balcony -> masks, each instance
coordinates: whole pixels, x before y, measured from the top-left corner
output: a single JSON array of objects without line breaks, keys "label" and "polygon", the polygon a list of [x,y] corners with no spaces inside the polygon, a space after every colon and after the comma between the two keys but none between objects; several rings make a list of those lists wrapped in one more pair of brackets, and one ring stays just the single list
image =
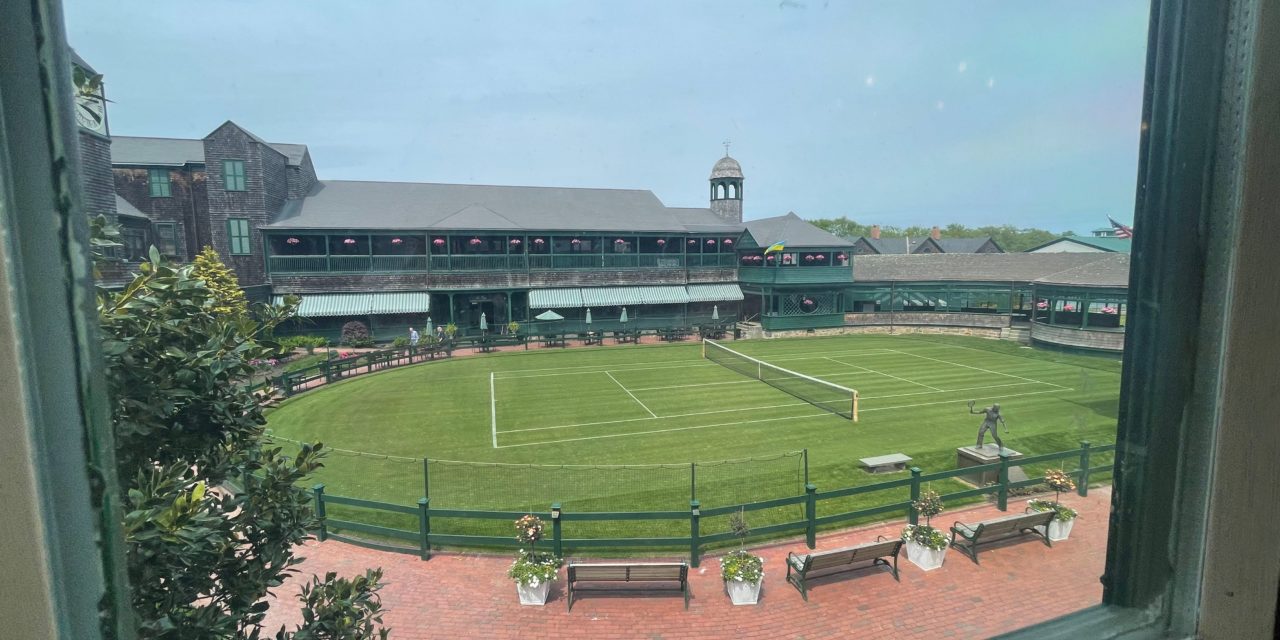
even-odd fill
[{"label": "balcony", "polygon": [[770,267],[739,267],[739,280],[744,283],[765,284],[810,284],[849,283],[853,281],[851,266],[792,266]]},{"label": "balcony", "polygon": [[593,253],[589,254],[499,254],[471,255],[364,255],[354,256],[338,255],[268,256],[268,265],[271,273],[282,274],[422,272],[510,272],[584,270],[719,268],[735,266],[734,254],[607,254]]},{"label": "balcony", "polygon": [[281,256],[277,255],[268,257],[268,268],[271,273],[360,273],[383,272],[425,272],[427,268],[427,257],[420,255],[403,255],[323,256]]}]

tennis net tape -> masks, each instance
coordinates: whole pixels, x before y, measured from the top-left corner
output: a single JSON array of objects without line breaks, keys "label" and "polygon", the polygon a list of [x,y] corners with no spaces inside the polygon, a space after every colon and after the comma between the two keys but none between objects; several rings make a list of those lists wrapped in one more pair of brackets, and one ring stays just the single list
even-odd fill
[{"label": "tennis net tape", "polygon": [[709,339],[704,339],[703,354],[705,358],[748,377],[756,379],[811,404],[856,422],[857,418],[857,394],[856,390],[777,366],[743,354]]}]

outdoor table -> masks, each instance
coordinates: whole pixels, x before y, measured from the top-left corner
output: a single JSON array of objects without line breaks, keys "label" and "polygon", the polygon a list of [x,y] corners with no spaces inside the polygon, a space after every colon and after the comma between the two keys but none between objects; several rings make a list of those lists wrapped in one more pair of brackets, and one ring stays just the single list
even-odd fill
[{"label": "outdoor table", "polygon": [[552,347],[554,346],[565,347],[565,337],[561,334],[550,334],[542,336],[542,345],[545,347]]},{"label": "outdoor table", "polygon": [[587,332],[584,336],[584,343],[587,345],[603,345],[603,334],[600,332]]},{"label": "outdoor table", "polygon": [[629,342],[634,344],[638,342],[640,332],[638,330],[634,331],[630,330],[618,330],[613,333],[616,342],[620,344]]}]

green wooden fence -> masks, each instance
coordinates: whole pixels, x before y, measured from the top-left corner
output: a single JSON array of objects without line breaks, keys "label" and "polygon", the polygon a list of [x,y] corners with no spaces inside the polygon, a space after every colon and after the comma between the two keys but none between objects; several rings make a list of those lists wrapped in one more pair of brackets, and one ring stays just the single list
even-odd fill
[{"label": "green wooden fence", "polygon": [[[848,523],[875,515],[905,515],[909,524],[918,524],[918,515],[911,504],[920,497],[922,484],[935,481],[997,470],[999,481],[993,485],[962,490],[942,495],[943,500],[956,500],[995,493],[997,509],[1006,510],[1010,490],[1042,483],[1040,477],[1010,482],[1009,467],[1064,460],[1078,464],[1073,471],[1079,496],[1087,496],[1090,475],[1109,471],[1111,464],[1091,466],[1091,454],[1115,451],[1115,444],[1093,446],[1086,440],[1076,449],[1019,458],[1014,461],[1002,452],[1000,462],[925,474],[919,467],[911,468],[909,477],[873,484],[818,492],[816,485],[806,483],[803,494],[750,503],[703,509],[697,500],[691,500],[685,509],[664,511],[570,512],[563,510],[560,502],[551,502],[549,510],[532,514],[552,522],[550,543],[556,555],[564,556],[564,550],[637,548],[664,549],[688,547],[690,565],[698,567],[704,547],[732,540],[735,534],[727,531],[703,536],[700,522],[703,518],[803,504],[803,518],[752,529],[752,536],[804,533],[808,548],[815,548],[818,527]],[[325,494],[323,483],[313,487],[314,505],[319,524],[317,535],[320,540],[331,538],[382,549],[417,554],[425,560],[430,558],[431,546],[491,547],[516,548],[522,546],[513,536],[492,536],[451,533],[432,529],[432,519],[446,518],[514,521],[529,512],[431,508],[428,496],[420,499],[415,507]],[[573,537],[574,523],[616,521],[673,521],[688,521],[690,535],[675,537]],[[821,517],[817,516],[820,502],[901,487],[909,487],[910,499]],[[418,516],[417,530],[407,530],[327,517],[327,504]],[[334,530],[415,544],[408,547],[338,533]]]}]

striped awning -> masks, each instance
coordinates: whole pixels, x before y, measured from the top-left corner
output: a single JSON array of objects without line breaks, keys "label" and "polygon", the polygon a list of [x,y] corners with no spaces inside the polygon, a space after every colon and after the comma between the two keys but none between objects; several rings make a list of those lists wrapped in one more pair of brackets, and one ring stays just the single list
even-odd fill
[{"label": "striped awning", "polygon": [[649,286],[645,287],[604,287],[582,288],[583,305],[590,307],[621,306],[651,304],[683,304],[689,302],[689,295],[684,286]]},{"label": "striped awning", "polygon": [[[383,293],[343,293],[321,294],[299,294],[301,299],[297,312],[298,317],[321,317],[425,313],[429,311],[429,294],[425,292],[387,292]],[[284,295],[276,295],[272,301],[276,304],[282,304]]]},{"label": "striped awning", "polygon": [[537,289],[529,291],[529,307],[537,309],[566,308],[579,308],[584,306],[581,289],[575,288],[563,288],[559,289]]},{"label": "striped awning", "polygon": [[704,302],[737,301],[744,300],[744,295],[739,285],[735,283],[718,283],[714,284],[692,284],[687,287],[690,302]]}]

